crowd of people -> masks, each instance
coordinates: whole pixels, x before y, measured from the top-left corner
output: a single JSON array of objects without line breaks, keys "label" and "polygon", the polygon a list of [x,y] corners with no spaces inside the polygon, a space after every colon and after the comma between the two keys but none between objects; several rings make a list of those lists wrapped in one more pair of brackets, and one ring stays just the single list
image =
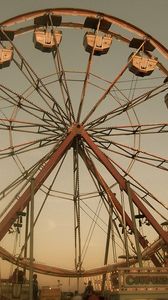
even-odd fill
[{"label": "crowd of people", "polygon": [[[9,279],[9,283],[10,282],[13,284],[21,284],[21,285],[27,282],[26,281],[26,280],[24,272],[18,268],[15,268],[15,269],[12,275]],[[39,289],[38,285],[37,274],[33,274],[32,292],[33,294],[33,300],[39,300]]]},{"label": "crowd of people", "polygon": [[[87,286],[86,286],[84,291],[83,294],[79,294],[79,292],[77,291],[75,291],[73,297],[72,296],[71,300],[99,300],[99,297],[95,292],[91,281],[89,279]],[[24,272],[18,268],[16,268],[11,276],[9,281],[14,284],[22,284],[26,282],[25,275],[24,277]],[[33,281],[32,286],[33,292],[32,290],[33,296],[33,300],[39,300],[39,289],[37,277],[37,274],[33,274]]]}]

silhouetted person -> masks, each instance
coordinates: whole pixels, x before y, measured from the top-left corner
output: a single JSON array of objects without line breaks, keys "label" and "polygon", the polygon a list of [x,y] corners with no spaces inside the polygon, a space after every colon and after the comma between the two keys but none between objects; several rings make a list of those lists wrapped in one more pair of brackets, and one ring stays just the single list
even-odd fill
[{"label": "silhouetted person", "polygon": [[23,284],[24,282],[24,272],[21,270],[19,270],[18,273],[18,283]]},{"label": "silhouetted person", "polygon": [[85,289],[83,296],[84,300],[88,300],[88,299],[92,294],[93,296],[94,290],[94,289],[91,281],[89,279],[88,284]]},{"label": "silhouetted person", "polygon": [[18,268],[14,268],[16,269],[14,270],[12,276],[10,277],[10,281],[13,283],[17,283],[18,281]]},{"label": "silhouetted person", "polygon": [[37,274],[34,274],[33,277],[33,300],[38,300],[38,296],[39,292],[38,285]]},{"label": "silhouetted person", "polygon": [[19,268],[15,268],[15,269],[13,273],[11,279],[10,277],[10,281],[13,283],[17,283],[22,284],[24,283],[24,272],[23,271],[18,269]]}]

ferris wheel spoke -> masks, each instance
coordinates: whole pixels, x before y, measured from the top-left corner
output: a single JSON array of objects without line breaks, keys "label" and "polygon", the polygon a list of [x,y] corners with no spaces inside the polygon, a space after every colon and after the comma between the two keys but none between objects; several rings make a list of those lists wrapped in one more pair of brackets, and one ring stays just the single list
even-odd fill
[{"label": "ferris wheel spoke", "polygon": [[89,75],[92,61],[93,57],[93,51],[89,56],[88,65],[87,63],[87,68],[84,81],[82,90],[81,97],[79,105],[78,113],[77,118],[77,122],[81,121],[80,120],[81,115],[82,111],[83,103],[85,98],[86,88],[87,88]]},{"label": "ferris wheel spoke", "polygon": [[97,145],[98,144],[99,146],[107,151],[123,156],[129,159],[133,159],[138,162],[146,164],[163,170],[168,171],[168,161],[166,158],[160,157],[151,153],[144,151],[141,150],[137,148],[130,147],[124,144],[121,144],[117,142],[113,141],[111,141],[107,138],[104,138],[102,137],[98,139],[100,140],[94,139]]},{"label": "ferris wheel spoke", "polygon": [[[12,130],[15,131],[20,132],[31,133],[37,135],[37,134],[40,135],[44,134],[45,136],[54,134],[57,136],[59,135],[57,134],[63,133],[63,129],[60,127],[53,127],[50,123],[48,124],[33,123],[33,122],[18,121],[17,119],[13,118],[0,118],[0,130],[9,130],[11,126],[12,128]],[[4,114],[3,111],[2,114]],[[40,117],[39,119],[41,120]]]},{"label": "ferris wheel spoke", "polygon": [[[49,109],[51,111],[54,113],[55,117],[58,122],[62,122],[65,126],[67,126],[66,123],[68,120],[68,118],[63,114],[65,114],[62,109],[51,94],[50,92],[46,91],[46,86],[43,84],[41,79],[40,78],[36,78],[36,81],[33,82],[32,83],[30,79],[29,81],[34,89],[34,90],[41,98]],[[24,64],[19,66],[15,60],[15,62],[22,72],[27,78],[27,74],[26,76],[23,69]]]},{"label": "ferris wheel spoke", "polygon": [[65,125],[68,120],[64,112],[60,106],[56,101],[52,95],[48,90],[46,92],[46,87],[43,83],[41,79],[36,76],[35,79],[36,80],[29,79],[27,75],[24,71],[24,64],[22,61],[20,65],[13,59],[16,64],[22,72],[26,77],[31,84],[34,89],[34,90],[41,98],[51,111],[55,114],[55,118],[60,122],[61,122]]},{"label": "ferris wheel spoke", "polygon": [[91,122],[87,124],[86,123],[86,128],[90,129],[90,128],[98,126],[101,124],[103,124],[108,121],[112,119],[117,116],[118,116],[131,109],[145,102],[149,101],[159,94],[162,93],[164,93],[168,88],[165,84],[161,84],[163,85],[158,86],[143,94],[120,106],[109,112],[96,119]]},{"label": "ferris wheel spoke", "polygon": [[[12,111],[12,115],[9,116],[9,118],[1,118],[0,121],[0,129],[3,130],[8,130],[11,134],[11,131],[16,133],[23,132],[36,135],[43,135],[46,139],[46,136],[53,136],[53,133],[54,134],[56,138],[60,136],[59,135],[63,134],[64,130],[62,127],[62,124],[57,124],[57,126],[56,126],[52,116],[46,111],[45,111],[40,108],[39,108],[33,104],[28,102],[27,99],[21,99],[29,103],[26,106],[25,102],[23,106],[20,98],[17,94],[17,96],[16,100],[15,98],[9,99],[3,98],[4,101],[11,103],[13,108],[14,107]],[[29,115],[30,120],[34,116],[36,120],[37,123],[30,122],[20,121],[17,120],[16,116],[18,112],[18,106],[20,111],[21,110],[25,112]],[[8,110],[5,106],[3,110],[1,109],[3,115],[4,115],[3,111]],[[48,116],[47,120],[45,116],[46,115]]]},{"label": "ferris wheel spoke", "polygon": [[0,130],[3,131],[8,131],[12,129],[13,132],[21,132],[26,134],[43,135],[46,137],[49,136],[55,136],[56,138],[59,137],[62,132],[61,131],[59,127],[58,128],[54,128],[54,131],[52,126],[48,126],[44,124],[40,124],[41,131],[40,129],[39,131],[39,125],[38,123],[34,123],[21,121],[2,118],[0,120]]},{"label": "ferris wheel spoke", "polygon": [[55,142],[61,140],[60,137],[60,135],[58,139],[54,136],[49,138],[50,137],[40,139],[32,140],[31,141],[20,144],[13,144],[12,140],[11,143],[11,145],[7,147],[0,150],[0,159],[1,159],[19,154],[24,153],[35,150],[36,149],[42,148],[46,147],[50,145],[55,145]]},{"label": "ferris wheel spoke", "polygon": [[128,66],[128,64],[126,64],[126,65],[116,78],[114,79],[108,88],[104,93],[93,107],[88,114],[84,119],[82,122],[84,125],[96,110],[98,107],[110,92],[116,83],[122,75],[126,70]]},{"label": "ferris wheel spoke", "polygon": [[58,77],[58,81],[60,86],[61,92],[63,99],[66,112],[67,116],[69,120],[70,124],[74,121],[75,121],[74,113],[71,98],[70,93],[68,87],[65,70],[64,70],[62,61],[59,49],[58,47],[56,51],[52,53],[57,75]]},{"label": "ferris wheel spoke", "polygon": [[[4,132],[5,134],[5,131],[9,133],[9,146],[6,146],[2,147],[1,145],[0,155],[0,159],[4,159],[3,158],[12,156],[13,157],[20,153],[23,153],[35,150],[36,149],[46,147],[50,145],[54,145],[56,141],[62,140],[64,136],[64,134],[63,134],[57,130],[55,132],[45,126],[41,126],[43,129],[43,131],[39,132],[39,124],[27,123],[27,124],[24,122],[7,119],[0,119],[0,130]],[[22,134],[22,133],[26,134],[27,140],[26,142],[17,144],[17,142],[12,140],[15,140],[15,135]],[[34,140],[32,137],[33,134]],[[42,136],[41,138],[39,137]]]},{"label": "ferris wheel spoke", "polygon": [[[4,111],[10,112],[10,117],[11,119],[15,119],[17,114],[20,110],[22,110],[29,114],[29,118],[32,118],[33,115],[38,121],[39,119],[39,125],[43,122],[50,125],[51,124],[57,124],[57,125],[60,129],[62,125],[62,122],[56,118],[55,119],[55,115],[50,112],[44,108],[44,109],[30,100],[15,92],[6,87],[1,85],[0,89],[2,93],[1,98],[3,101],[12,105],[10,111],[8,108],[4,103]],[[2,111],[3,106],[0,110]],[[12,107],[13,105],[13,109],[12,111]]]},{"label": "ferris wheel spoke", "polygon": [[[66,126],[66,121],[68,121],[67,117],[65,113],[59,104],[56,100],[52,95],[51,93],[43,83],[43,81],[39,78],[35,72],[30,66],[26,60],[21,54],[15,45],[9,38],[6,34],[4,30],[0,29],[3,34],[4,34],[11,45],[17,54],[18,56],[18,60],[15,59],[17,58],[13,58],[13,61],[28,81],[32,86],[37,93],[43,100],[49,108],[50,109],[55,113],[58,119],[58,120],[62,120],[62,121]],[[52,105],[51,107],[50,103],[51,101]]]},{"label": "ferris wheel spoke", "polygon": [[[53,143],[55,138],[55,140],[60,138],[64,134],[62,128],[58,123],[56,127],[52,115],[47,121],[45,117],[44,119],[44,114],[50,115],[45,111],[35,105],[31,103],[26,99],[20,99],[19,95],[11,91],[6,91],[6,89],[2,90],[7,94],[8,98],[1,97],[1,99],[7,103],[11,104],[11,108],[6,106],[1,108],[1,112],[4,116],[4,114],[10,112],[9,118],[0,118],[0,129],[9,133],[9,146],[1,149],[1,155],[6,156],[10,155],[10,153],[17,153],[21,151],[25,152],[25,151]],[[31,120],[33,115],[38,123],[19,121],[16,117],[20,110],[24,111]],[[25,133],[29,141],[19,144],[13,142],[13,138],[17,136],[19,139],[19,133],[21,136],[21,132]],[[39,138],[37,140],[37,136],[44,136]],[[33,134],[34,138],[31,138]]]},{"label": "ferris wheel spoke", "polygon": [[85,124],[92,115],[96,110],[101,103],[106,99],[106,97],[110,92],[115,85],[120,79],[126,71],[127,70],[129,65],[133,58],[140,50],[143,46],[145,42],[144,40],[138,49],[134,54],[128,61],[126,65],[123,67],[119,73],[115,78],[110,84],[106,91],[104,93],[99,99],[95,105],[93,107],[88,114],[84,119],[82,123]]},{"label": "ferris wheel spoke", "polygon": [[149,134],[156,134],[167,133],[168,131],[168,123],[156,123],[151,124],[138,124],[126,125],[116,126],[108,127],[110,126],[104,127],[98,127],[90,128],[89,130],[91,133],[92,137],[100,138],[102,137],[109,136],[107,137],[134,135],[139,134],[144,135]]},{"label": "ferris wheel spoke", "polygon": [[[0,200],[2,200],[7,196],[21,184],[25,182],[29,182],[31,177],[35,175],[46,163],[50,158],[50,157],[57,147],[59,147],[59,146],[61,142],[59,139],[56,144],[54,142],[54,146],[53,149],[40,159],[34,164],[28,168],[26,169],[23,167],[22,166],[23,170],[21,171],[21,175],[18,177],[4,189],[1,191],[0,192]],[[13,203],[13,201],[16,197],[10,202]],[[22,189],[19,191],[21,192]],[[17,155],[18,154],[14,155],[17,156]],[[25,184],[24,186],[22,188],[24,188]],[[18,159],[20,160],[19,157]],[[63,160],[64,162],[64,159]]]},{"label": "ferris wheel spoke", "polygon": [[63,65],[59,48],[59,44],[57,43],[56,34],[56,30],[55,30],[51,14],[49,14],[49,19],[51,24],[51,28],[53,35],[54,39],[54,43],[56,47],[56,48],[55,52],[53,49],[52,54],[56,71],[58,77],[58,81],[60,86],[61,92],[63,99],[68,119],[70,124],[73,122],[71,121],[75,121],[74,113],[72,104],[68,87],[68,84],[67,84],[65,71],[63,67]]},{"label": "ferris wheel spoke", "polygon": [[81,121],[80,120],[81,115],[82,111],[82,109],[85,97],[89,77],[92,63],[93,62],[93,58],[96,46],[96,39],[99,32],[99,30],[101,22],[101,18],[99,18],[97,24],[97,26],[95,30],[95,34],[93,46],[92,50],[89,56],[87,65],[86,72],[82,89],[81,97],[78,110],[77,117],[77,122]]}]

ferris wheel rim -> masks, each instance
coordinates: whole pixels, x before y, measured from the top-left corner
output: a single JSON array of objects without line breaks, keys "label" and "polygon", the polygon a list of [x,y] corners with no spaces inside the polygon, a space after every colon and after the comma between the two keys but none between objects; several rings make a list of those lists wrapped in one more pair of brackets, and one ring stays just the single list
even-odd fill
[{"label": "ferris wheel rim", "polygon": [[15,25],[15,24],[24,22],[30,19],[30,20],[34,18],[42,15],[45,13],[54,13],[57,15],[62,14],[66,15],[71,14],[75,16],[78,15],[86,17],[89,14],[90,17],[101,17],[108,21],[117,25],[127,29],[129,31],[131,31],[143,38],[145,37],[150,39],[151,44],[158,49],[159,52],[167,58],[168,58],[168,49],[161,43],[151,35],[147,33],[143,30],[136,26],[124,20],[107,14],[103,12],[98,12],[91,10],[82,9],[76,8],[47,8],[49,9],[45,9],[33,11],[19,15],[1,22],[0,27],[9,27]]}]

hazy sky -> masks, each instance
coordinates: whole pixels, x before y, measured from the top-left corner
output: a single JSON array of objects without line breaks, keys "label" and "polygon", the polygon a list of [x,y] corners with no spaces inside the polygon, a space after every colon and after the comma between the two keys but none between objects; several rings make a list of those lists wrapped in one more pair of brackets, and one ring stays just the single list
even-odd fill
[{"label": "hazy sky", "polygon": [[[167,47],[168,47],[167,22],[168,0],[140,0],[142,1],[134,0],[85,0],[81,1],[65,0],[60,1],[52,0],[0,0],[1,7],[0,14],[0,22],[20,14],[40,9],[49,8],[80,8],[93,10],[99,12],[103,12],[124,20],[138,27],[153,36]],[[52,212],[53,205],[51,201],[47,208],[51,215],[52,216],[45,219],[45,226],[42,222],[40,226],[44,225],[43,234],[39,238],[40,245],[47,243],[50,243],[48,239],[47,240],[49,233],[55,235],[55,230],[60,235],[59,226],[64,213],[60,207],[59,217],[56,221],[54,218],[54,209]],[[57,262],[54,261],[54,251],[57,251],[53,248],[51,243],[50,246],[49,263],[57,265]],[[64,256],[65,260],[65,267],[68,263],[67,246],[65,243],[65,253],[61,253],[61,249],[57,246],[58,252]],[[144,181],[149,180],[149,186],[153,186],[152,178],[149,178],[144,172]],[[63,189],[66,184],[68,188],[71,184],[71,182],[65,182],[62,179],[61,188]],[[68,226],[67,229],[67,242],[71,234],[72,234]],[[48,255],[43,248],[40,249],[41,259],[42,261],[42,254]],[[162,181],[165,186],[168,178],[164,177]],[[167,147],[163,149],[163,155],[167,154]],[[52,278],[50,282],[55,285],[56,279]],[[83,185],[85,188],[88,184],[87,178]],[[93,253],[93,265],[97,263]],[[62,178],[66,175],[66,170],[63,170]],[[45,284],[45,278],[41,277],[41,282]],[[69,213],[64,218],[69,219]],[[155,148],[157,155],[159,150]],[[1,179],[5,175],[1,173]],[[165,191],[161,191],[162,197]],[[33,157],[32,160],[37,159],[37,157]],[[69,167],[69,160],[67,163],[67,167]],[[38,242],[36,242],[36,246],[38,249]],[[13,83],[15,84],[16,77]],[[67,225],[65,222],[65,228]],[[152,145],[151,147],[153,151]]]}]

